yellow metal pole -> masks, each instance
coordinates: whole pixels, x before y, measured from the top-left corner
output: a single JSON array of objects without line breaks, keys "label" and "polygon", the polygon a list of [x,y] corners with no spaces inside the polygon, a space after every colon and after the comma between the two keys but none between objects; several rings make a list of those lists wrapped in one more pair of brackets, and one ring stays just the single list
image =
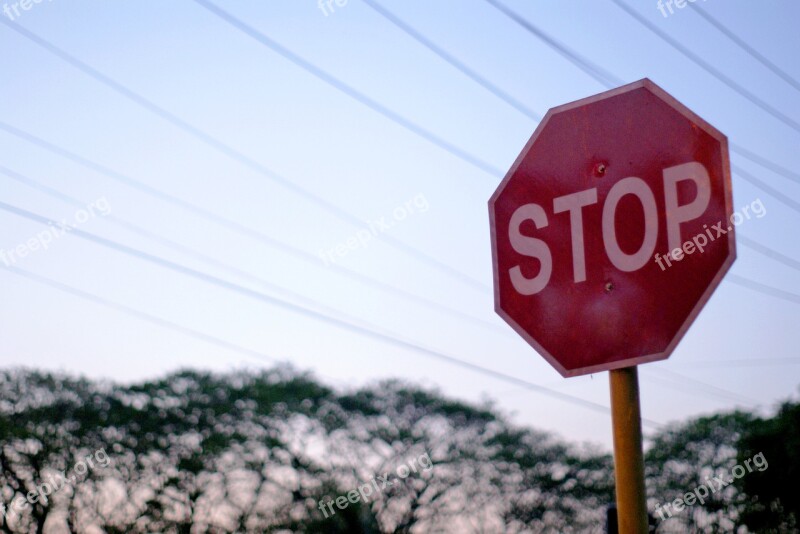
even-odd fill
[{"label": "yellow metal pole", "polygon": [[618,522],[620,534],[648,534],[648,524],[644,479],[644,468],[638,378],[636,366],[609,371],[613,432],[615,477]]}]

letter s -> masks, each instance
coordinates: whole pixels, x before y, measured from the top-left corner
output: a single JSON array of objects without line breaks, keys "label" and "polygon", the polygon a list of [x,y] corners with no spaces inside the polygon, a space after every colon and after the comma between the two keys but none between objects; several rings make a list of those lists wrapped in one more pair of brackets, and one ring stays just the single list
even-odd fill
[{"label": "letter s", "polygon": [[510,279],[515,290],[522,295],[533,295],[543,290],[548,283],[552,273],[552,257],[548,245],[542,240],[524,235],[519,231],[523,222],[531,219],[538,229],[548,226],[546,213],[541,206],[532,203],[521,206],[513,213],[509,225],[509,237],[512,248],[519,254],[539,259],[541,265],[538,275],[532,278],[527,278],[523,275],[519,265],[509,269]]}]

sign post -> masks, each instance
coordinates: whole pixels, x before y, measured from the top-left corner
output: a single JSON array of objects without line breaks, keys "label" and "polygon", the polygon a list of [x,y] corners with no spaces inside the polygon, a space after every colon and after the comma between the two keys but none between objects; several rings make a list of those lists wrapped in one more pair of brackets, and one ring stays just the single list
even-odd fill
[{"label": "sign post", "polygon": [[644,479],[644,467],[637,367],[630,367],[609,371],[614,448],[615,483],[619,531],[625,533],[648,533],[648,519]]},{"label": "sign post", "polygon": [[647,521],[637,365],[668,358],[736,259],[730,168],[726,137],[651,81],[646,79],[549,110],[489,201],[496,312],[564,377],[610,371],[615,468],[620,532],[627,533],[647,532]]}]

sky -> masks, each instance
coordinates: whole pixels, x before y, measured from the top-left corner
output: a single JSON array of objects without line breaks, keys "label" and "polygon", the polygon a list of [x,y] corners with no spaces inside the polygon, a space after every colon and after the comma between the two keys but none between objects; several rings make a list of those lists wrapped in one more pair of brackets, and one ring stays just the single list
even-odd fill
[{"label": "sky", "polygon": [[[607,88],[488,1],[346,0],[320,6],[316,0],[91,2],[72,0],[32,0],[0,17],[0,250],[7,254],[0,267],[0,366],[36,368],[131,383],[187,367],[216,370],[257,369],[285,361],[335,387],[351,388],[389,378],[401,378],[471,402],[493,401],[510,419],[577,441],[611,446],[610,415],[581,401],[609,406],[607,373],[564,379],[494,313],[487,201],[537,126],[532,116]],[[727,84],[674,48],[610,0],[498,1],[500,5],[624,83],[648,77],[729,137],[730,142],[796,174],[800,113],[798,3],[707,0],[696,4],[734,36],[785,72],[787,82],[699,15],[692,5],[660,11],[655,0],[619,0],[725,77]],[[766,185],[765,189],[733,172],[734,209],[761,200],[767,215],[743,222],[736,234],[782,254],[783,262],[740,244],[731,274],[773,289],[760,292],[725,279],[668,361],[641,366],[640,379],[646,435],[662,424],[738,407],[768,413],[780,401],[797,395],[800,303],[798,221],[800,183],[732,151],[731,163]],[[387,12],[529,111],[521,112],[432,52],[384,16]],[[434,357],[417,346],[544,387],[539,392]],[[782,121],[731,87],[740,87],[783,116]],[[391,344],[367,331],[402,340]],[[24,257],[7,255],[22,245]]]}]

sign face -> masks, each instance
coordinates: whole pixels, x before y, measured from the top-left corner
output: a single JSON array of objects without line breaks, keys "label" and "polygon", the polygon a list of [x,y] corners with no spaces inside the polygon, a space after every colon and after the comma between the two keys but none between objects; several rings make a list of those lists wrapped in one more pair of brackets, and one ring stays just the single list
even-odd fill
[{"label": "sign face", "polygon": [[549,110],[489,202],[496,311],[564,376],[574,376],[667,359],[735,259],[734,226],[737,222],[733,213],[727,138],[650,81],[644,80]]}]

